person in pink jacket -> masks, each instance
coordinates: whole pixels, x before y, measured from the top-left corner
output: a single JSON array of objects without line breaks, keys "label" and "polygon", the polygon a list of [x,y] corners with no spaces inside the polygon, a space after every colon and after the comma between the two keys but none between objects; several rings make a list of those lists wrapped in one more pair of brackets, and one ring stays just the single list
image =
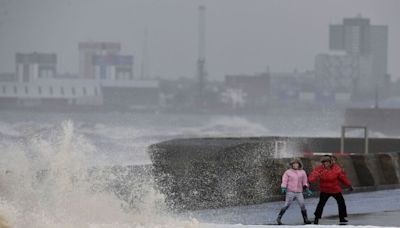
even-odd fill
[{"label": "person in pink jacket", "polygon": [[302,168],[302,162],[298,159],[294,159],[290,164],[291,168],[285,171],[282,177],[281,189],[281,193],[286,194],[284,206],[281,209],[278,215],[277,220],[277,224],[282,225],[281,219],[284,214],[294,200],[297,200],[301,209],[302,216],[305,224],[310,224],[312,223],[308,220],[306,208],[304,202],[303,191],[306,191],[307,195],[311,196],[313,194],[309,187],[306,172]]}]

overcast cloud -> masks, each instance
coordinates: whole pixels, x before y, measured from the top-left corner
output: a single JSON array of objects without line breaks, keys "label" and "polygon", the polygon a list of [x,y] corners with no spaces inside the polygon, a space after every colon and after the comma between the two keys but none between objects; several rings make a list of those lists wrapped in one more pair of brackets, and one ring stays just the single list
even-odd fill
[{"label": "overcast cloud", "polygon": [[372,24],[389,25],[389,72],[395,77],[400,77],[400,23],[400,1],[396,0],[207,0],[200,1],[188,0],[0,0],[0,72],[14,72],[14,60],[15,52],[53,52],[58,54],[58,69],[60,73],[67,72],[78,73],[78,50],[77,46],[79,41],[114,41],[121,42],[124,54],[133,54],[135,58],[135,76],[139,75],[144,39],[144,32],[147,27],[149,36],[148,43],[149,52],[148,73],[153,76],[159,76],[165,78],[194,77],[197,54],[197,23],[198,15],[197,8],[199,4],[205,4],[207,8],[206,63],[210,79],[220,79],[227,74],[263,72],[269,66],[271,71],[278,72],[313,70],[315,54],[328,52],[328,24],[341,23],[344,17],[352,17],[360,14],[371,19]]}]

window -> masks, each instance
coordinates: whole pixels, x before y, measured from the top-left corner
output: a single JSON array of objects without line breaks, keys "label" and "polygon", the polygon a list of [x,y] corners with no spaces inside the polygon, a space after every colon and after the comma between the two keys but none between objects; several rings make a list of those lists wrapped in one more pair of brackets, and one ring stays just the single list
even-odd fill
[{"label": "window", "polygon": [[28,86],[25,86],[25,94],[28,94]]},{"label": "window", "polygon": [[14,93],[17,94],[18,90],[17,91],[17,86],[14,86]]},{"label": "window", "polygon": [[42,93],[42,89],[39,85],[38,90],[39,95],[43,94]]},{"label": "window", "polygon": [[49,94],[52,95],[53,95],[53,88],[51,87],[49,87]]},{"label": "window", "polygon": [[95,87],[94,90],[95,97],[96,96],[98,95],[97,87]]},{"label": "window", "polygon": [[60,91],[61,95],[65,95],[64,88],[62,87],[60,87]]},{"label": "window", "polygon": [[71,89],[72,94],[75,95],[76,93],[75,88],[73,86]]},{"label": "window", "polygon": [[4,85],[3,84],[2,89],[3,93],[6,94],[6,86]]},{"label": "window", "polygon": [[87,95],[87,91],[85,87],[82,88],[83,91],[83,95]]}]

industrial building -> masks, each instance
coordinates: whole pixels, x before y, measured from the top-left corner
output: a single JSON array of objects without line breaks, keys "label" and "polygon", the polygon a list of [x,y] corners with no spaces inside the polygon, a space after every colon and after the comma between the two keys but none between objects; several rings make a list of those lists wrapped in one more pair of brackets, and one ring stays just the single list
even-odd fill
[{"label": "industrial building", "polygon": [[17,82],[30,82],[38,79],[49,78],[54,78],[57,73],[57,58],[56,54],[51,53],[38,53],[35,52],[31,53],[17,53],[15,57]]},{"label": "industrial building", "polygon": [[81,42],[78,44],[79,54],[79,74],[81,78],[96,79],[95,70],[95,66],[94,62],[95,60],[95,56],[101,56],[116,55],[120,52],[121,48],[121,44],[114,42]]},{"label": "industrial building", "polygon": [[127,55],[94,55],[93,58],[94,75],[94,79],[109,80],[133,80],[133,56]]},{"label": "industrial building", "polygon": [[252,75],[254,76],[244,75],[229,75],[225,76],[224,87],[229,91],[236,91],[233,95],[240,95],[244,101],[245,107],[265,107],[267,102],[270,95],[270,75],[267,73],[261,73],[263,74]]},{"label": "industrial building", "polygon": [[134,79],[133,74],[133,56],[119,54],[121,47],[120,43],[108,42],[83,42],[79,44],[79,72],[78,76],[73,78],[57,78],[57,58],[56,54],[41,53],[17,53],[15,59],[16,69],[15,80],[4,80],[0,81],[0,106],[25,108],[24,107],[34,108],[63,109],[69,110],[73,107],[78,109],[94,107],[98,109],[105,108],[116,110],[136,110],[155,109],[159,104],[159,85],[158,81],[152,80],[142,80]]}]

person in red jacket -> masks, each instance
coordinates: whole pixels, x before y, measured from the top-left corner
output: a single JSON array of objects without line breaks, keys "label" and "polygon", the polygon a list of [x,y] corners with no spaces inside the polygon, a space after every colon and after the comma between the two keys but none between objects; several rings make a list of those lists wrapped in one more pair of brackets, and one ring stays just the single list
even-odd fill
[{"label": "person in red jacket", "polygon": [[333,162],[331,156],[324,156],[320,159],[322,164],[314,168],[308,178],[311,183],[315,182],[319,180],[320,192],[320,198],[314,214],[315,215],[314,224],[318,224],[320,219],[322,215],[323,209],[328,199],[332,196],[337,201],[339,214],[340,223],[346,223],[347,211],[345,201],[342,194],[341,183],[350,188],[351,191],[351,181],[347,177],[345,173],[341,167],[337,164]]}]

